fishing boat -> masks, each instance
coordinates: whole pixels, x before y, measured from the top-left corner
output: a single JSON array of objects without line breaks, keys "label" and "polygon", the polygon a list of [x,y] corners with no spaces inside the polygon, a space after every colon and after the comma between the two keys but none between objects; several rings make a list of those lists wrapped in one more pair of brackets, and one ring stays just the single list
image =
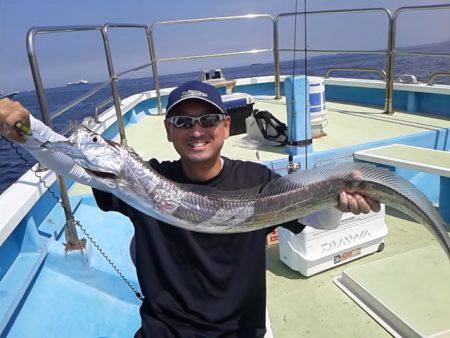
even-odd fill
[{"label": "fishing boat", "polygon": [[70,82],[69,82],[65,85],[70,86],[81,85],[88,84],[88,80],[84,79],[81,79],[76,81]]},{"label": "fishing boat", "polygon": [[[58,110],[58,116],[107,87],[111,88],[112,98],[100,103],[84,123],[105,137],[133,147],[144,159],[174,160],[179,157],[166,138],[163,124],[165,99],[173,88],[160,88],[158,66],[161,62],[258,53],[273,55],[273,75],[235,79],[231,94],[223,94],[237,131],[225,143],[222,154],[230,158],[262,163],[280,174],[341,161],[365,161],[389,168],[412,182],[437,206],[446,222],[450,221],[450,109],[450,85],[433,84],[436,77],[449,75],[444,70],[430,75],[428,83],[394,79],[394,63],[398,55],[425,55],[414,50],[402,51],[396,47],[397,18],[415,11],[448,10],[450,5],[402,7],[394,13],[382,8],[283,13],[275,17],[263,14],[155,22],[151,25],[127,24],[30,28],[27,37],[27,49],[43,120],[51,126],[52,120],[35,50],[40,34],[54,35],[74,31],[98,31],[105,48],[109,78]],[[298,236],[280,230],[278,245],[272,234],[267,250],[267,290],[268,337],[380,337],[389,336],[420,337],[425,336],[442,337],[450,335],[450,272],[448,260],[431,234],[421,224],[387,206],[381,217],[363,217],[347,215],[342,226],[330,231],[319,231],[308,227]],[[139,286],[130,254],[133,226],[127,218],[117,213],[105,213],[98,208],[90,188],[59,177],[49,170],[38,170],[35,165],[0,195],[0,336],[6,337],[131,337],[140,325],[138,292]],[[330,77],[330,72],[346,71],[335,67],[318,79],[280,72],[280,54],[294,51],[279,45],[278,23],[289,18],[305,15],[326,16],[332,13],[349,13],[356,16],[375,12],[385,14],[388,36],[386,50],[315,50],[314,53],[378,53],[386,58],[386,69],[351,69],[360,72],[377,72],[384,78],[377,80]],[[259,20],[273,29],[273,46],[267,49],[236,51],[199,55],[177,55],[163,58],[157,57],[158,41],[154,39],[154,31],[173,25],[194,25],[204,22],[233,22],[239,20]],[[108,36],[111,30],[142,29],[147,36],[150,62],[119,73],[115,73]],[[292,142],[286,146],[250,143],[242,117],[248,115],[248,109],[267,110],[297,133],[289,135]],[[154,89],[121,98],[118,85],[122,76],[146,68],[150,68]],[[318,114],[314,119],[312,97],[316,82],[322,85]],[[291,106],[304,101],[303,114],[290,114]],[[304,96],[286,95],[303,82]],[[426,54],[447,58],[450,54],[433,52]],[[99,106],[108,107],[102,114]],[[299,54],[307,49],[297,47]]]}]

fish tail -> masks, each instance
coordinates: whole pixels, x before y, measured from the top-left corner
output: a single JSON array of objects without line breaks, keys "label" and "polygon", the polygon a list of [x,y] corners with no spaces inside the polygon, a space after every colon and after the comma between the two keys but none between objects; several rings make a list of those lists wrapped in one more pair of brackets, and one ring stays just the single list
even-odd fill
[{"label": "fish tail", "polygon": [[[370,196],[372,191],[376,196],[384,196],[385,203],[411,216],[421,223],[424,223],[439,242],[450,259],[450,238],[447,231],[450,231],[450,225],[445,223],[438,211],[426,196],[416,187],[406,179],[385,168],[377,167],[373,165],[363,165],[356,166],[352,175],[361,175],[361,179],[363,186],[365,182],[369,182],[366,190]],[[369,189],[372,183],[375,189]]]},{"label": "fish tail", "polygon": [[277,181],[278,185],[281,181],[283,184],[276,186],[272,183],[270,193],[280,193],[284,190],[293,189],[294,186],[301,187],[319,185],[337,186],[341,189],[357,192],[367,196],[372,197],[405,213],[411,216],[421,223],[427,226],[431,233],[436,237],[450,259],[450,238],[447,232],[450,228],[450,225],[445,225],[442,218],[436,209],[426,196],[416,187],[409,181],[386,168],[376,166],[372,164],[364,162],[345,162],[331,165],[321,166],[315,168],[304,172],[298,171],[296,173],[284,176]]}]

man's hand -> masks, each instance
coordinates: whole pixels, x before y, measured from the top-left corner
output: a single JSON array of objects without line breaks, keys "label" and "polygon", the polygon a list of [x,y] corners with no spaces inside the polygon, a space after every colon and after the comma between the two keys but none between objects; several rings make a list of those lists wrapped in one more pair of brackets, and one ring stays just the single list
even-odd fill
[{"label": "man's hand", "polygon": [[4,99],[0,99],[0,134],[1,134],[11,140],[21,143],[26,142],[23,134],[15,125],[19,122],[23,123],[28,129],[30,126],[30,115],[29,111],[25,108],[18,102],[6,98]]},{"label": "man's hand", "polygon": [[374,200],[369,197],[365,197],[357,193],[341,192],[338,198],[338,204],[337,208],[343,212],[351,212],[357,215],[361,213],[367,214],[371,211],[377,212],[380,211],[381,207],[379,202]]}]

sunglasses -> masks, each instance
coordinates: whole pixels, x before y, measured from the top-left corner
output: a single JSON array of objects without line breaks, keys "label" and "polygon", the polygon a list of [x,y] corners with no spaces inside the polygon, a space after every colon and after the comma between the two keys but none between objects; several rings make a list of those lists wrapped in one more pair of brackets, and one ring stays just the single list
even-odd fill
[{"label": "sunglasses", "polygon": [[226,116],[223,114],[207,114],[199,117],[181,116],[177,116],[169,117],[166,119],[169,123],[173,124],[175,128],[179,128],[188,129],[193,127],[196,121],[203,128],[207,128],[212,127],[218,125],[220,121],[224,120]]}]

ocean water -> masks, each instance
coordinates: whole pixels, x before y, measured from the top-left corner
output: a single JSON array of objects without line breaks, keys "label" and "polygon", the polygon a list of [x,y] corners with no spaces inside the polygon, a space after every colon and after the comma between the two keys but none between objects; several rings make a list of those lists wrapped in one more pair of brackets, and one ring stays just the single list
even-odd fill
[{"label": "ocean water", "polygon": [[[338,55],[317,56],[308,59],[306,68],[309,75],[323,76],[330,67],[358,68],[365,67],[386,69],[386,61],[384,57],[377,55],[357,55],[342,54]],[[395,62],[395,78],[402,74],[415,74],[420,81],[426,82],[428,77],[435,71],[447,71],[450,67],[450,59],[445,57],[405,56],[397,56]],[[6,189],[24,173],[29,168],[5,140],[0,139],[0,193]],[[84,117],[92,116],[96,105],[112,95],[109,86],[64,114],[53,120],[55,130],[61,132],[72,122],[81,121]],[[59,108],[93,88],[96,84],[87,84],[87,85],[50,88],[46,90],[50,112],[54,112]],[[223,69],[226,78],[232,79],[256,76],[273,75],[273,64],[253,64],[253,65]],[[122,79],[119,84],[120,96],[124,98],[136,93],[154,89],[152,78]],[[20,93],[13,98],[20,102],[36,117],[41,118],[40,111],[35,90]],[[169,75],[160,77],[161,88],[176,86],[186,81],[199,78],[201,72],[192,72],[183,74]],[[280,62],[281,74],[292,74],[295,68],[295,74],[305,74],[305,61],[296,59],[295,66],[292,61]],[[374,73],[338,72],[332,76],[375,79],[380,77]],[[450,42],[426,46],[425,51],[444,52],[450,50]],[[37,162],[25,151],[18,149],[30,165]],[[436,83],[445,83],[450,84],[450,78],[442,78]]]}]

